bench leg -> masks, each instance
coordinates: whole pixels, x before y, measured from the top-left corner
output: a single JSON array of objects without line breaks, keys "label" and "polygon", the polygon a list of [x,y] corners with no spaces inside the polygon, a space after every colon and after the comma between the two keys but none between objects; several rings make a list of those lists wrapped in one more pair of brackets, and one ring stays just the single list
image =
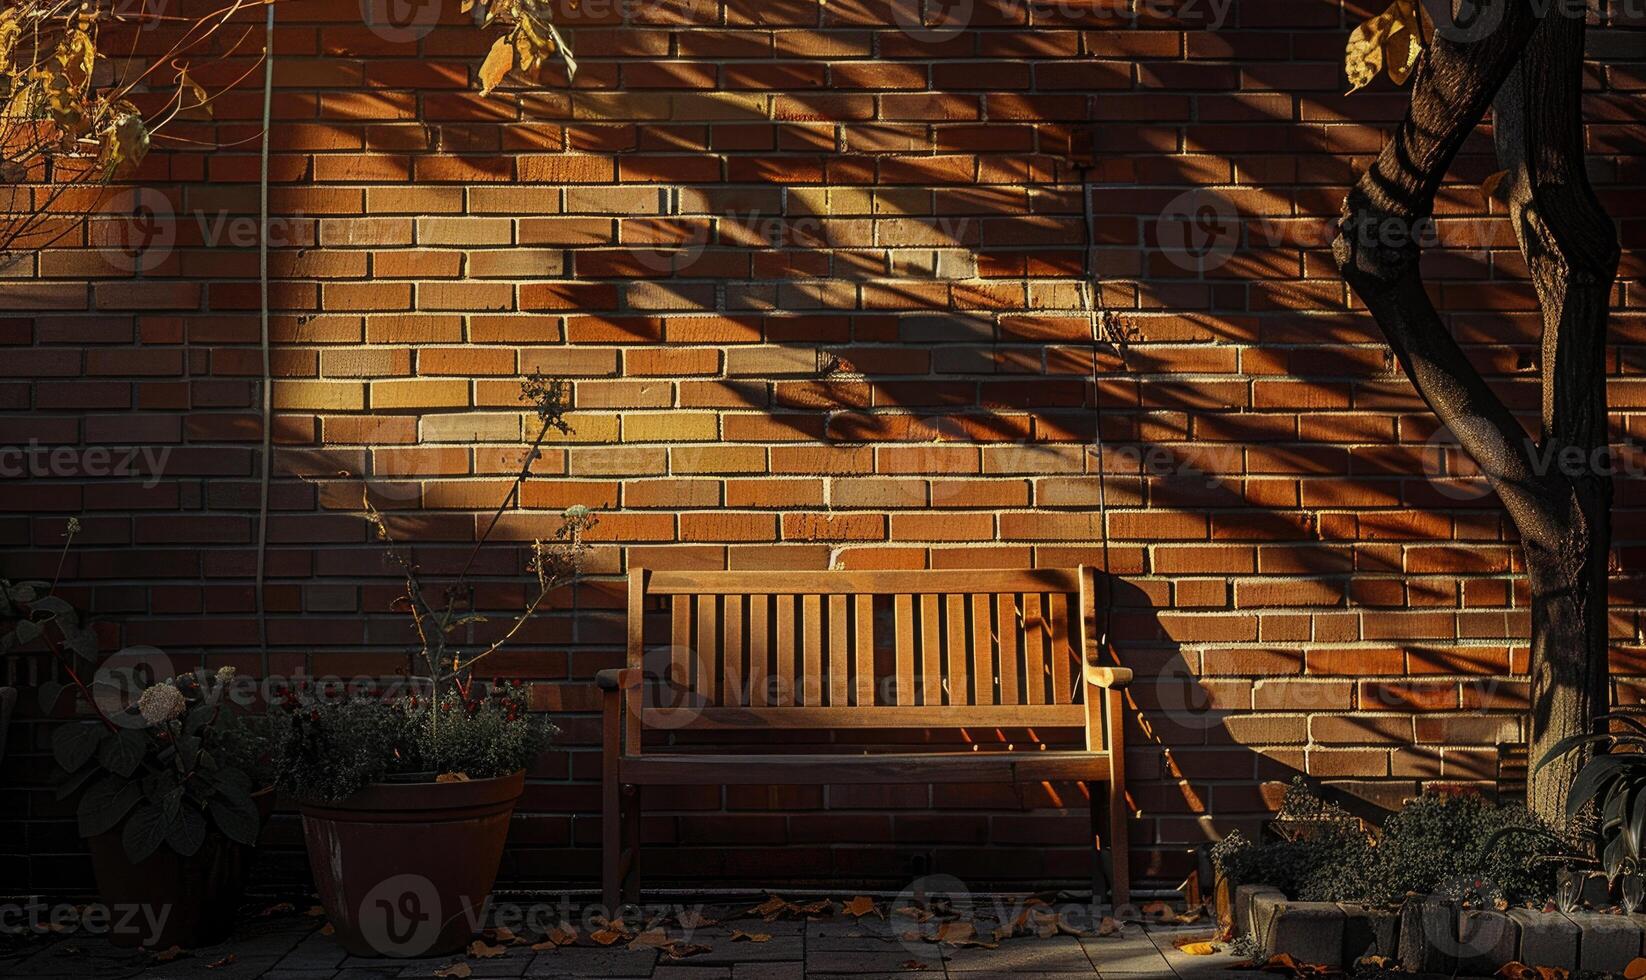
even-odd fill
[{"label": "bench leg", "polygon": [[1090,804],[1090,831],[1093,847],[1091,862],[1092,902],[1098,904],[1102,896],[1107,896],[1115,913],[1130,902],[1129,887],[1129,853],[1123,791],[1112,783],[1086,783]]},{"label": "bench leg", "polygon": [[1108,837],[1106,850],[1110,859],[1111,900],[1116,910],[1130,904],[1129,883],[1129,847],[1124,785],[1112,781],[1103,787],[1108,796]]},{"label": "bench leg", "polygon": [[641,799],[639,786],[625,785],[623,789],[622,835],[625,841],[621,854],[623,872],[622,881],[622,898],[624,902],[638,905],[640,901],[640,869],[639,865],[641,842],[640,828],[641,820]]},{"label": "bench leg", "polygon": [[622,878],[623,849],[620,794],[621,790],[614,773],[608,772],[603,786],[602,797],[602,901],[606,915],[613,916],[620,900],[620,889]]}]

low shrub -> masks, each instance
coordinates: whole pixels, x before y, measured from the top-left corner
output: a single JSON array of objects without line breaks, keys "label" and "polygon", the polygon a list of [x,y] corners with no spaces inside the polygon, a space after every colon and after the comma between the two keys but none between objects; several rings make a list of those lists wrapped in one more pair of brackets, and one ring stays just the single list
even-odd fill
[{"label": "low shrub", "polygon": [[429,697],[403,693],[389,697],[362,695],[335,698],[289,692],[276,708],[274,760],[280,789],[304,801],[325,802],[342,800],[370,783],[395,778],[433,778],[452,773],[474,779],[501,777],[530,765],[558,730],[544,717],[528,713],[526,689],[507,683],[481,693],[477,684],[467,692],[448,689],[439,700],[437,711]]},{"label": "low shrub", "polygon": [[1275,824],[1283,839],[1256,843],[1235,831],[1212,850],[1217,869],[1237,884],[1270,884],[1299,900],[1386,903],[1412,892],[1485,902],[1543,900],[1552,892],[1561,846],[1548,827],[1522,806],[1491,802],[1476,794],[1422,794],[1390,816],[1376,835],[1345,810],[1312,794],[1300,778],[1288,790]]}]

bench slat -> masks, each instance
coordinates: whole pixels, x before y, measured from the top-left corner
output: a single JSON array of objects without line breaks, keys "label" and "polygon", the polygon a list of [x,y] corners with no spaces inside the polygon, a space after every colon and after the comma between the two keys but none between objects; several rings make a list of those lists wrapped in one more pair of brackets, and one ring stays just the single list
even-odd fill
[{"label": "bench slat", "polygon": [[1063,704],[1071,701],[1071,649],[1068,616],[1068,603],[1066,594],[1058,593],[1049,596],[1051,633],[1051,668],[1053,687],[1053,703]]},{"label": "bench slat", "polygon": [[804,630],[804,659],[803,672],[796,680],[800,693],[797,702],[809,706],[821,706],[824,682],[822,663],[822,642],[823,628],[821,595],[809,594],[801,597],[803,610]]},{"label": "bench slat", "polygon": [[984,594],[972,594],[970,608],[971,613],[972,671],[975,687],[975,703],[982,705],[991,705],[996,702],[995,689],[995,673],[988,596]]},{"label": "bench slat", "polygon": [[1023,672],[1026,686],[1027,704],[1046,704],[1045,626],[1042,614],[1041,597],[1038,593],[1027,593],[1022,596],[1023,608],[1024,665]]},{"label": "bench slat", "polygon": [[750,641],[749,662],[749,704],[757,706],[767,705],[769,680],[768,664],[771,651],[768,630],[768,596],[750,596],[749,637]]},{"label": "bench slat", "polygon": [[947,701],[952,705],[971,703],[968,677],[966,605],[964,595],[952,594],[947,597],[948,670]]},{"label": "bench slat", "polygon": [[995,629],[999,651],[999,686],[1002,704],[1014,705],[1019,703],[1019,667],[1018,618],[1015,597],[1009,593],[997,595]]},{"label": "bench slat", "polygon": [[930,706],[943,704],[942,689],[941,638],[939,616],[939,596],[935,594],[921,594],[921,634],[922,704]]},{"label": "bench slat", "polygon": [[1052,729],[1084,727],[1086,717],[1083,705],[1045,706],[958,706],[776,707],[754,708],[706,707],[649,707],[644,710],[645,723],[668,730],[801,729],[827,730],[841,728],[874,729],[923,728],[1005,728]]},{"label": "bench slat", "polygon": [[896,645],[896,685],[895,689],[896,705],[914,705],[914,634],[913,601],[911,595],[896,595],[894,599]]},{"label": "bench slat", "polygon": [[695,690],[711,702],[715,701],[719,692],[717,665],[719,640],[718,634],[717,606],[720,597],[715,595],[699,595],[697,599],[697,685]]},{"label": "bench slat", "polygon": [[672,618],[669,685],[686,690],[690,685],[690,660],[692,647],[690,634],[692,597],[680,596],[672,600]]},{"label": "bench slat", "polygon": [[719,755],[652,754],[620,760],[621,781],[632,784],[722,784],[770,784],[807,785],[877,783],[992,783],[1067,780],[1107,781],[1111,768],[1109,756],[1082,752],[974,752],[858,755]]},{"label": "bench slat", "polygon": [[854,570],[820,572],[714,571],[652,571],[647,586],[648,594],[661,595],[714,593],[771,594],[843,593],[848,594],[945,594],[955,592],[1077,592],[1079,587],[1077,569],[977,569],[908,571]]},{"label": "bench slat", "polygon": [[855,642],[856,694],[855,704],[859,706],[873,706],[876,700],[876,685],[873,596],[861,594],[855,597],[856,610],[855,615],[856,638]]},{"label": "bench slat", "polygon": [[795,599],[794,595],[777,595],[776,600],[776,625],[777,639],[775,649],[775,670],[777,681],[776,704],[791,706],[796,704],[796,687],[795,664],[796,654]]},{"label": "bench slat", "polygon": [[740,706],[746,704],[743,694],[743,680],[747,673],[744,664],[743,624],[743,597],[739,595],[726,595],[725,600],[723,631],[722,703],[731,706]]}]

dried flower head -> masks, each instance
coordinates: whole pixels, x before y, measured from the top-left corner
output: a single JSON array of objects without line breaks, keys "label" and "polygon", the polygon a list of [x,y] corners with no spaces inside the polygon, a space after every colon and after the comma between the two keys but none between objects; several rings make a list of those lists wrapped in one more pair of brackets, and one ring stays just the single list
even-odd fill
[{"label": "dried flower head", "polygon": [[186,708],[186,700],[182,692],[171,682],[162,682],[146,688],[140,696],[138,704],[139,712],[146,722],[153,726],[179,717]]}]

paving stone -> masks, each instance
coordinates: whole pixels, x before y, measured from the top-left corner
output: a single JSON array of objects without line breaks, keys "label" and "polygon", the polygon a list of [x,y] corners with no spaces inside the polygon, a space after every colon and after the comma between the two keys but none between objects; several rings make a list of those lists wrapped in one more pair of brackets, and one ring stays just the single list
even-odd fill
[{"label": "paving stone", "polygon": [[292,970],[276,967],[264,975],[262,980],[330,980],[336,972],[332,969],[314,970]]},{"label": "paving stone", "polygon": [[1171,969],[1165,957],[1154,943],[1144,935],[1125,935],[1117,937],[1088,937],[1079,941],[1099,973],[1168,975]]},{"label": "paving stone", "polygon": [[524,975],[530,977],[575,978],[649,977],[657,958],[657,951],[648,949],[630,950],[620,948],[604,949],[575,947],[540,953],[529,964]]},{"label": "paving stone", "polygon": [[1519,948],[1519,928],[1515,920],[1504,912],[1480,909],[1462,910],[1459,918],[1457,959],[1459,973],[1493,975],[1505,964],[1516,960]]},{"label": "paving stone", "polygon": [[736,964],[732,966],[732,980],[804,980],[805,972],[802,962],[772,963]]},{"label": "paving stone", "polygon": [[1398,955],[1397,940],[1399,917],[1397,912],[1386,909],[1378,909],[1350,903],[1338,903],[1344,914],[1342,963],[1349,966],[1365,957],[1374,956],[1393,958]]},{"label": "paving stone", "polygon": [[901,964],[913,958],[931,964],[938,972],[942,971],[942,952],[932,947],[918,952],[897,945],[874,950],[856,951],[820,951],[808,953],[805,962],[807,975],[825,974],[897,972],[902,969]]},{"label": "paving stone", "polygon": [[981,971],[1017,972],[1029,975],[1048,973],[1076,973],[1091,974],[1096,972],[1080,942],[1073,937],[1055,936],[1047,939],[1025,937],[1005,941],[993,949],[978,947],[944,948],[942,954],[946,968],[952,973],[969,973]]},{"label": "paving stone", "polygon": [[432,977],[437,969],[455,962],[464,962],[470,967],[473,978],[516,977],[522,976],[535,956],[528,951],[525,955],[517,955],[491,959],[473,959],[458,955],[447,957],[433,967],[421,962],[414,966],[406,966],[397,975],[402,978]]},{"label": "paving stone", "polygon": [[1271,922],[1263,945],[1271,954],[1286,953],[1298,961],[1336,968],[1342,966],[1344,923],[1346,919],[1341,908],[1334,903],[1322,902],[1293,902],[1285,904]]},{"label": "paving stone", "polygon": [[693,967],[683,966],[658,966],[652,975],[651,980],[731,980],[732,976],[731,967],[726,966]]},{"label": "paving stone", "polygon": [[1530,966],[1552,966],[1570,970],[1577,967],[1580,930],[1576,924],[1558,912],[1546,913],[1532,909],[1512,908],[1507,912],[1520,928],[1519,961]]},{"label": "paving stone", "polygon": [[[746,940],[732,942],[731,931],[723,927],[712,927],[694,931],[690,942],[711,947],[711,951],[690,957],[691,962],[712,965],[746,962],[793,961],[804,959],[805,939],[798,929],[787,935],[772,934],[772,938],[762,944]],[[736,927],[752,934],[766,933],[761,924],[751,924],[745,927]],[[860,948],[866,940],[857,940],[852,949]]]},{"label": "paving stone", "polygon": [[1565,915],[1580,929],[1578,969],[1621,973],[1630,962],[1641,955],[1642,933],[1640,926],[1628,917],[1590,912],[1572,912]]}]

